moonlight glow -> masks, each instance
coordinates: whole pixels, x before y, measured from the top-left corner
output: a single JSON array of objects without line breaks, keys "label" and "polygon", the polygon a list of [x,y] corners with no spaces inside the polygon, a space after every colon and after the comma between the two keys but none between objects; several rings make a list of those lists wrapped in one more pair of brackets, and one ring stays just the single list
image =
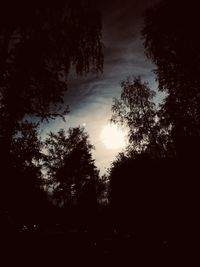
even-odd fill
[{"label": "moonlight glow", "polygon": [[119,128],[115,125],[107,124],[109,125],[104,126],[101,133],[101,141],[103,142],[107,149],[116,149],[125,147],[125,133]]}]

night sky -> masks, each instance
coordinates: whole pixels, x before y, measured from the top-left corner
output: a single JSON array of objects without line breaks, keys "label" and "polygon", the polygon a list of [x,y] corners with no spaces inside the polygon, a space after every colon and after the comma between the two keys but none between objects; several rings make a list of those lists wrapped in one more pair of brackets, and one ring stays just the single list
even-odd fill
[{"label": "night sky", "polygon": [[[66,123],[58,119],[48,124],[43,132],[53,131],[57,131],[61,128],[67,129],[74,126],[83,125],[89,134],[91,143],[96,147],[93,153],[98,169],[99,167],[102,175],[106,170],[114,159],[118,152],[122,151],[122,148],[111,150],[106,148],[101,139],[101,132],[103,127],[108,124],[111,117],[111,105],[114,97],[119,97],[121,90],[120,83],[128,76],[141,76],[143,80],[149,82],[150,87],[156,90],[155,78],[153,72],[154,67],[144,54],[143,42],[140,33],[143,23],[143,15],[146,8],[154,4],[155,0],[148,1],[142,0],[122,0],[124,1],[116,0],[112,1],[101,1],[98,5],[102,15],[103,32],[104,54],[104,65],[103,74],[96,75],[90,74],[85,77],[77,77],[72,72],[69,76],[68,90],[65,96],[65,103],[69,105],[70,113],[66,117]],[[158,94],[157,101],[162,97]]]}]

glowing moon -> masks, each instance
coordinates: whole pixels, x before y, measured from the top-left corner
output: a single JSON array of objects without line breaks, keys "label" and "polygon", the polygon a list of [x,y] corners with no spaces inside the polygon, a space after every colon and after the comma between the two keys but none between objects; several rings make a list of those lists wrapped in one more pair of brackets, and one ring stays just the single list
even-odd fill
[{"label": "glowing moon", "polygon": [[104,126],[101,132],[101,141],[103,142],[107,149],[116,149],[125,147],[125,132],[123,132],[120,128],[113,124],[106,124],[108,125]]}]

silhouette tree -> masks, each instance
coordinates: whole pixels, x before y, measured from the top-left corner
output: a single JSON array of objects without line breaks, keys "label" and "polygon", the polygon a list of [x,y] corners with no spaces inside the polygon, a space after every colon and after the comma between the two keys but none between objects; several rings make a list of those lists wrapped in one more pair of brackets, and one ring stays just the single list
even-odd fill
[{"label": "silhouette tree", "polygon": [[163,156],[165,150],[166,134],[164,130],[159,127],[158,109],[157,111],[154,101],[155,92],[150,89],[147,83],[141,81],[140,77],[132,79],[128,78],[121,83],[122,90],[120,100],[114,98],[114,102],[112,106],[112,116],[111,121],[120,125],[127,127],[129,132],[128,134],[129,138],[129,150],[136,154],[143,153],[148,151],[152,156],[157,157]]},{"label": "silhouette tree", "polygon": [[63,95],[66,88],[66,80],[70,67],[73,66],[78,74],[88,73],[91,70],[97,71],[102,70],[101,31],[101,25],[100,16],[90,1],[86,0],[66,0],[52,3],[32,0],[27,3],[20,1],[12,4],[12,9],[8,1],[1,4],[0,19],[0,109],[1,116],[0,121],[1,128],[0,139],[2,162],[4,167],[7,164],[13,135],[15,131],[16,124],[27,114],[37,116],[41,118],[52,118],[63,113],[60,105],[63,100]]},{"label": "silhouette tree", "polygon": [[[162,0],[153,8],[147,11],[145,19],[145,25],[143,31],[144,43],[148,57],[153,61],[156,66],[155,71],[159,86],[159,89],[167,93],[165,100],[162,107],[162,124],[170,128],[172,138],[174,145],[177,161],[175,167],[178,171],[170,173],[177,184],[177,177],[181,175],[181,179],[178,181],[181,188],[177,187],[177,198],[179,203],[180,211],[176,217],[175,223],[179,222],[185,230],[185,244],[196,244],[194,238],[198,229],[197,225],[195,224],[197,216],[196,210],[198,209],[197,190],[198,184],[199,162],[200,140],[200,78],[200,40],[198,31],[199,19],[198,4],[195,0],[189,4],[185,2],[166,0]],[[186,250],[192,249],[186,245]],[[181,235],[179,231],[179,237],[181,241]],[[193,232],[191,235],[191,228]]]},{"label": "silhouette tree", "polygon": [[112,163],[109,172],[110,185],[109,192],[109,199],[115,227],[122,231],[138,230],[138,226],[142,224],[142,219],[143,219],[141,215],[145,213],[144,206],[145,201],[146,197],[144,193],[145,189],[145,183],[144,181],[145,177],[144,173],[148,168],[148,172],[150,172],[149,166],[147,166],[146,162],[142,162],[144,163],[143,169],[139,169],[141,168],[140,160],[136,160],[134,156],[134,158],[126,156],[124,153],[120,153]]},{"label": "silhouette tree", "polygon": [[30,224],[35,224],[43,217],[41,216],[44,212],[44,207],[47,203],[46,195],[42,187],[43,184],[42,181],[41,165],[42,155],[41,151],[42,147],[42,142],[38,136],[37,129],[37,124],[25,121],[19,123],[18,128],[12,141],[11,148],[10,164],[11,168],[9,173],[10,177],[4,181],[4,190],[8,193],[4,195],[5,199],[4,200],[6,204],[4,208],[9,215],[12,219],[12,223],[16,226]]},{"label": "silhouette tree", "polygon": [[198,147],[200,132],[200,97],[199,93],[200,85],[200,80],[199,76],[200,70],[200,63],[199,59],[200,53],[200,39],[198,34],[199,16],[197,2],[193,1],[191,5],[179,1],[163,0],[158,3],[152,8],[147,11],[145,18],[145,25],[143,30],[144,44],[148,57],[155,63],[156,67],[155,73],[159,84],[159,89],[168,93],[162,107],[163,119],[163,123],[170,128],[176,149],[177,154],[192,155],[195,147]]},{"label": "silhouette tree", "polygon": [[151,245],[162,240],[171,238],[171,241],[175,240],[176,234],[180,235],[180,224],[184,216],[186,187],[185,189],[183,174],[186,168],[181,173],[182,165],[173,159],[166,158],[156,159],[151,159],[149,155],[141,154],[134,158],[126,156],[121,152],[109,168],[110,190],[109,198],[115,226],[120,228],[123,231],[131,231],[141,238],[150,238]]},{"label": "silhouette tree", "polygon": [[79,205],[86,206],[93,205],[97,202],[96,187],[98,180],[98,171],[94,163],[91,152],[93,148],[88,139],[88,134],[84,130],[84,128],[76,127],[78,128],[70,128],[67,134],[62,128],[57,134],[51,132],[45,142],[46,156],[45,165],[49,179],[54,185],[54,196],[57,200],[57,203],[65,206],[70,205]]},{"label": "silhouette tree", "polygon": [[[75,70],[77,74],[86,74],[90,71],[101,71],[103,62],[101,38],[101,22],[100,15],[90,0],[65,0],[51,3],[44,1],[31,0],[28,4],[21,1],[12,4],[12,9],[9,1],[4,1],[0,5],[0,117],[0,161],[2,178],[2,186],[5,190],[1,196],[1,210],[5,210],[6,203],[10,193],[6,184],[9,180],[9,188],[11,184],[10,180],[13,175],[13,167],[11,163],[15,164],[11,158],[12,143],[20,121],[26,116],[35,116],[43,119],[54,118],[59,115],[63,116],[68,110],[62,107],[63,96],[67,86],[67,76],[71,67]],[[25,155],[28,156],[25,152],[24,157],[26,163]]]}]

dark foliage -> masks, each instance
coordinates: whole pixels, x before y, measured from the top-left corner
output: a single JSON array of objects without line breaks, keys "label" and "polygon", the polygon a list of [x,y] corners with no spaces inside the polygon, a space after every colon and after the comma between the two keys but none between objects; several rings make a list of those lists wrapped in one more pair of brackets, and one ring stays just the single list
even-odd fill
[{"label": "dark foliage", "polygon": [[4,191],[1,195],[2,199],[1,205],[4,205],[2,210],[2,219],[3,223],[7,223],[8,231],[15,230],[19,231],[25,225],[36,225],[44,220],[46,212],[50,205],[47,200],[47,196],[43,189],[42,175],[41,170],[41,162],[42,156],[41,151],[42,147],[42,143],[38,136],[37,129],[37,124],[32,123],[25,121],[19,124],[19,128],[14,137],[11,145],[10,168],[8,172],[10,177],[1,182]]},{"label": "dark foliage", "polygon": [[123,157],[119,159],[115,163],[111,169],[110,174],[110,202],[113,215],[112,217],[116,228],[130,233],[134,232],[136,238],[143,239],[145,243],[150,242],[150,246],[156,244],[160,246],[167,244],[172,248],[182,249],[187,247],[189,252],[188,242],[194,246],[195,238],[195,234],[197,230],[197,225],[198,193],[197,191],[198,179],[195,173],[199,171],[195,163],[184,162],[171,159],[151,159],[142,155],[136,159]]},{"label": "dark foliage", "polygon": [[64,90],[66,90],[66,81],[65,76],[68,72],[71,65],[75,66],[77,73],[81,74],[89,72],[91,67],[98,71],[102,69],[101,36],[101,31],[100,15],[89,1],[68,1],[62,1],[50,3],[38,1],[30,1],[27,4],[20,1],[14,4],[11,11],[9,3],[5,3],[1,8],[0,34],[1,38],[0,48],[1,54],[1,62],[0,66],[1,74],[1,93],[3,97],[3,106],[7,114],[14,115],[18,120],[25,114],[33,114],[42,117],[49,116],[49,108],[51,104],[61,103]]},{"label": "dark foliage", "polygon": [[3,163],[2,166],[6,165],[9,161],[9,153],[12,140],[17,124],[26,115],[33,115],[43,119],[54,118],[59,115],[65,114],[65,109],[60,105],[63,101],[63,94],[67,87],[66,80],[70,67],[75,67],[77,74],[82,74],[87,73],[92,70],[97,71],[101,71],[103,62],[101,38],[101,22],[100,15],[91,2],[91,1],[68,0],[51,3],[46,1],[30,1],[26,3],[19,1],[12,3],[12,9],[9,1],[1,4],[0,19],[0,114],[1,112],[0,123],[1,128],[0,137],[1,155]]},{"label": "dark foliage", "polygon": [[83,128],[77,127],[79,128],[70,128],[67,134],[62,128],[57,134],[50,133],[48,138],[45,141],[46,156],[45,159],[45,165],[50,182],[54,187],[54,196],[58,203],[65,206],[75,204],[84,206],[84,205],[88,206],[93,204],[97,201],[96,194],[96,187],[98,180],[98,171],[93,161],[91,151],[94,147],[89,143],[88,135]]},{"label": "dark foliage", "polygon": [[38,138],[36,129],[34,124],[22,122],[24,118],[28,116],[36,116],[43,120],[63,116],[69,110],[62,106],[64,93],[67,88],[67,77],[70,69],[74,69],[77,74],[82,75],[92,71],[97,72],[102,71],[103,59],[101,37],[101,17],[91,0],[70,0],[55,2],[31,0],[26,3],[22,1],[13,2],[3,1],[0,5],[0,151],[1,185],[4,191],[1,195],[1,212],[4,217],[13,212],[23,221],[33,221],[37,216],[37,212],[46,201],[46,197],[40,189],[41,168],[40,162],[44,158],[41,154],[41,142]]},{"label": "dark foliage", "polygon": [[[200,84],[199,74],[200,70],[200,39],[198,27],[199,21],[198,5],[197,1],[192,1],[191,4],[185,2],[166,0],[162,0],[154,7],[147,11],[145,18],[145,26],[143,30],[144,44],[147,54],[156,66],[155,72],[159,85],[159,89],[166,92],[167,96],[162,106],[163,125],[167,125],[171,127],[172,131],[172,136],[175,144],[177,157],[183,156],[183,147],[185,147],[184,157],[192,154],[185,148],[191,146],[199,139],[200,133],[200,100],[199,96]],[[195,144],[199,146],[199,141]]]},{"label": "dark foliage", "polygon": [[170,130],[162,125],[161,111],[156,107],[155,100],[156,95],[154,91],[150,89],[148,83],[142,81],[140,77],[134,78],[128,78],[121,83],[122,90],[121,94],[120,99],[114,99],[112,107],[112,114],[111,121],[119,125],[128,129],[128,136],[129,144],[126,150],[128,154],[133,156],[142,153],[148,153],[151,158],[160,158],[165,157],[169,155],[172,156],[171,141]]}]

